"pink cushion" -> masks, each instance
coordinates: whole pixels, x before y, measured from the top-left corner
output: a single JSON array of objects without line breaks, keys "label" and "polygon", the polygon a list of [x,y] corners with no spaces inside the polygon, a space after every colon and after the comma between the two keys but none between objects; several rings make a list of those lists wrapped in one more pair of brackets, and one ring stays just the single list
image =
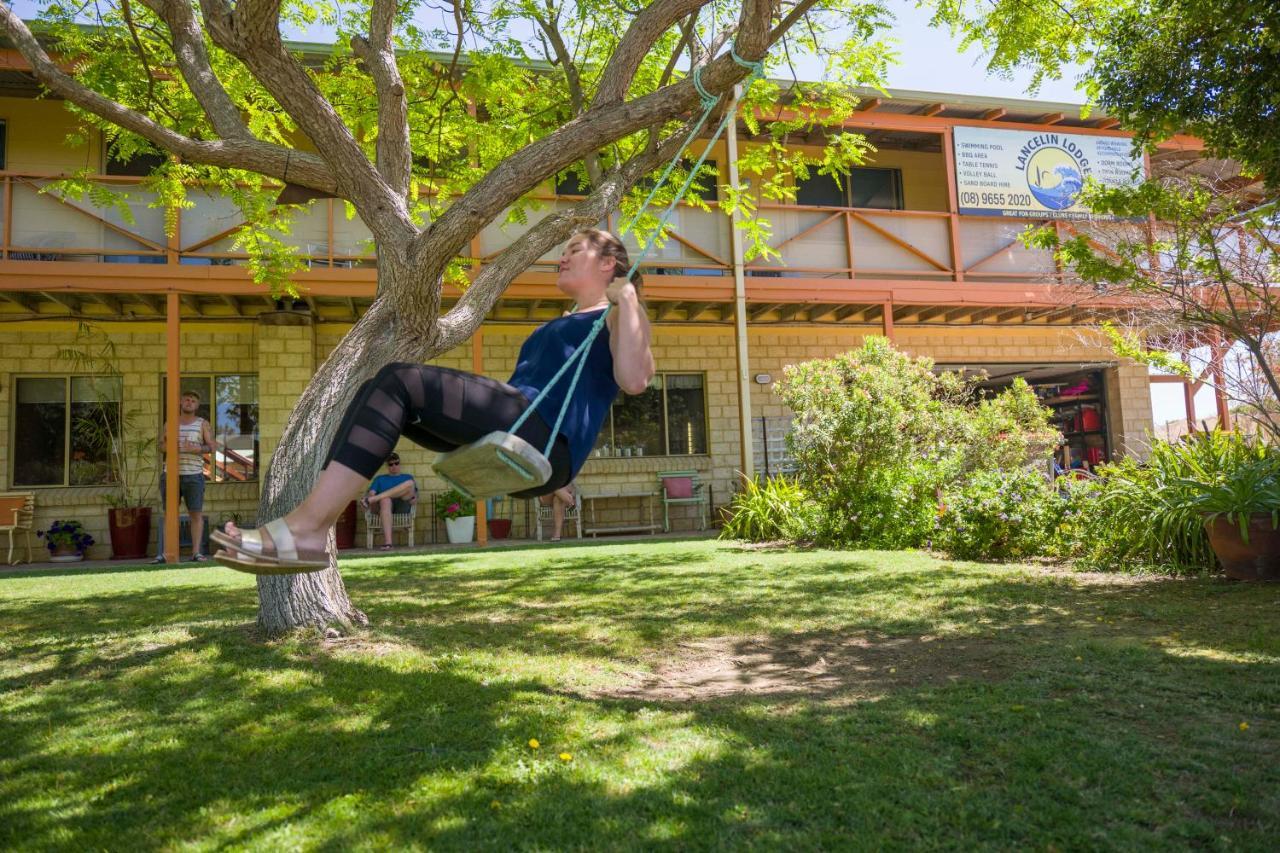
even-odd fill
[{"label": "pink cushion", "polygon": [[693,487],[692,478],[688,477],[665,477],[662,482],[667,498],[671,499],[690,498],[693,496]]}]

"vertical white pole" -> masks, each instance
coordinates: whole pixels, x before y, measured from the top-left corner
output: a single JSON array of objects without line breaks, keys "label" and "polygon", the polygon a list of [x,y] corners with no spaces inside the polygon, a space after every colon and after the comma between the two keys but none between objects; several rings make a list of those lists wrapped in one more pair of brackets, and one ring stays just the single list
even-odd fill
[{"label": "vertical white pole", "polygon": [[[735,299],[734,303],[736,363],[738,377],[740,445],[741,449],[740,471],[747,480],[754,478],[754,453],[751,424],[751,383],[747,328],[747,304],[745,290],[744,251],[739,227],[740,213],[735,209],[731,215],[730,237]],[[735,87],[734,98],[730,108],[735,116],[728,124],[726,136],[729,184],[735,189],[740,189],[737,164],[738,154],[736,129],[736,113],[742,87]]]}]

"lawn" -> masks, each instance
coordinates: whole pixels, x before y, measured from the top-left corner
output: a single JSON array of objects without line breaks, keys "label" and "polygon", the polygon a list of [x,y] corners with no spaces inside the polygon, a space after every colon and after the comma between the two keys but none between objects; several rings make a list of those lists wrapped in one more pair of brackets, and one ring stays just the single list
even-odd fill
[{"label": "lawn", "polygon": [[1280,828],[1280,586],[1084,575],[1035,567],[957,563],[913,553],[767,551],[707,541],[457,552],[354,561],[343,567],[349,590],[375,624],[359,638],[262,642],[252,636],[254,580],[218,567],[0,574],[0,849],[428,848],[435,849],[581,849],[1166,848],[1275,849]]}]

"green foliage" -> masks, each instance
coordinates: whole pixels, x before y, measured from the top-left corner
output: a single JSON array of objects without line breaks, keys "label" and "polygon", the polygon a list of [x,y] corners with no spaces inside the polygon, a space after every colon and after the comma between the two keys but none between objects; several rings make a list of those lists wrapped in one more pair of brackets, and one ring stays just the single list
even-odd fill
[{"label": "green foliage", "polygon": [[776,390],[795,414],[789,445],[796,463],[798,483],[813,498],[819,514],[814,526],[817,542],[880,547],[918,547],[927,543],[934,531],[940,494],[978,471],[1017,469],[1047,459],[1058,439],[1029,387],[1020,382],[994,398],[974,403],[975,383],[949,371],[935,373],[931,359],[913,359],[893,348],[885,338],[872,336],[856,351],[787,367]]},{"label": "green foliage", "polygon": [[1280,111],[1280,28],[1276,27],[1279,11],[1274,0],[1139,0],[1128,5],[1112,19],[1098,45],[1091,73],[1102,105],[1143,143],[1165,139],[1177,133],[1189,133],[1204,140],[1211,153],[1241,161],[1243,168],[1264,178],[1271,187],[1280,189],[1280,131],[1276,119]]},{"label": "green foliage", "polygon": [[[410,214],[422,226],[436,218],[506,158],[587,110],[615,51],[641,7],[604,0],[537,3],[514,0],[460,4],[446,10],[413,0],[399,4],[395,38],[400,73],[406,90],[413,163]],[[884,35],[893,21],[881,2],[823,0],[792,26],[786,48],[766,58],[766,76],[746,94],[747,120],[760,138],[742,147],[740,166],[753,211],[762,201],[778,201],[794,195],[794,180],[814,170],[842,177],[869,149],[863,136],[838,130],[857,102],[854,86],[880,85],[893,51]],[[76,78],[93,90],[189,137],[212,140],[218,136],[179,73],[166,26],[147,4],[107,0],[93,7],[93,26],[84,26],[83,6],[51,3],[40,12],[40,35],[60,54],[76,57]],[[279,185],[247,171],[178,163],[170,157],[139,189],[152,193],[148,203],[165,207],[167,226],[172,233],[177,213],[202,186],[230,196],[239,208],[246,227],[236,235],[234,249],[248,253],[254,280],[292,294],[291,278],[302,263],[281,239],[303,208],[275,206]],[[281,8],[283,22],[302,30],[315,24],[337,33],[331,47],[289,45],[369,158],[374,159],[379,134],[377,95],[370,73],[351,53],[352,38],[369,30],[369,3],[336,6],[287,0]],[[692,55],[721,38],[742,9],[739,3],[714,0],[662,36],[641,62],[626,96],[638,98],[681,78]],[[237,59],[206,42],[212,68],[253,134],[264,141],[310,150],[296,122]],[[626,162],[681,125],[675,120],[617,141],[569,168],[588,186],[596,175]],[[88,112],[69,106],[82,123],[75,135],[80,144],[101,131],[112,156],[123,161],[158,152],[150,143]],[[126,212],[136,190],[93,186],[81,178],[62,181],[60,190]],[[750,215],[741,219],[748,257],[770,256],[768,219]],[[778,81],[794,74],[792,60],[814,57],[826,67],[821,82],[798,85],[784,94]],[[545,203],[534,196],[547,187],[533,187],[507,213],[507,223],[523,224]],[[828,140],[817,154],[801,153],[788,143],[797,135]],[[647,190],[636,186],[623,200],[624,215],[635,214]],[[457,261],[446,274],[451,283],[466,283],[470,261]],[[646,236],[657,223],[647,215],[640,220],[638,236]],[[708,169],[697,180],[706,187],[721,178]],[[721,206],[747,210],[745,197]],[[655,206],[670,200],[670,188],[655,198]],[[709,209],[695,194],[692,206]]]},{"label": "green foliage", "polygon": [[1062,503],[1056,491],[1043,473],[1023,468],[1010,470],[981,470],[944,494],[944,508],[939,514],[935,545],[956,558],[990,560],[1015,559],[1044,554],[1047,536],[1056,526]]},{"label": "green foliage", "polygon": [[1213,572],[1217,564],[1205,532],[1205,519],[1221,513],[1237,523],[1256,512],[1280,513],[1280,450],[1234,432],[1195,433],[1176,444],[1156,442],[1145,464],[1127,458],[1100,468],[1098,480],[1069,486],[1068,507],[1062,516],[1060,533],[1064,552],[1077,558],[1082,566],[1104,570],[1146,569],[1176,573]]},{"label": "green foliage", "polygon": [[[1280,206],[1273,204],[1241,209],[1247,201],[1222,190],[1213,180],[1195,177],[1152,180],[1125,187],[1105,187],[1089,181],[1081,199],[1094,212],[1140,223],[1151,217],[1160,224],[1149,234],[1145,227],[1108,226],[1104,232],[1105,250],[1087,234],[1060,241],[1051,229],[1039,229],[1024,238],[1029,245],[1055,251],[1060,262],[1100,293],[1134,299],[1134,328],[1121,331],[1106,323],[1102,327],[1118,354],[1175,374],[1190,376],[1189,367],[1166,350],[1188,351],[1215,339],[1230,342],[1248,355],[1228,375],[1226,392],[1257,407],[1280,399],[1280,379],[1276,372],[1275,318],[1280,311],[1280,295],[1273,283],[1280,277],[1280,245],[1273,238],[1280,226]],[[1259,426],[1280,441],[1280,427],[1271,418],[1259,418]]]},{"label": "green foliage", "polygon": [[780,475],[761,481],[757,478],[745,482],[743,490],[735,495],[725,513],[725,522],[720,533],[721,539],[735,539],[755,542],[805,538],[810,506],[809,498],[794,480]]},{"label": "green foliage", "polygon": [[1085,65],[1081,88],[1136,135],[1138,146],[1157,142],[1182,132],[1204,139],[1211,154],[1240,161],[1245,169],[1264,178],[1273,187],[1280,186],[1280,128],[1275,119],[1280,107],[1280,38],[1274,0],[971,0],[934,0],[935,20],[963,34],[963,45],[979,44],[988,51],[988,68],[1003,76],[1024,68],[1034,71],[1033,88],[1045,79],[1059,77],[1071,62]]},{"label": "green foliage", "polygon": [[471,499],[466,497],[456,489],[451,489],[445,492],[436,495],[434,508],[437,519],[451,519],[475,515],[475,502]]}]

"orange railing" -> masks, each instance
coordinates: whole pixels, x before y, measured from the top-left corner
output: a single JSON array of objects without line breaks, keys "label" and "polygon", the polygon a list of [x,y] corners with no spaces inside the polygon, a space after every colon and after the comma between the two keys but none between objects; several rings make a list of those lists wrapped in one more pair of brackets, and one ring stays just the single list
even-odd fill
[{"label": "orange railing", "polygon": [[[941,211],[861,209],[765,204],[759,210],[772,221],[772,247],[782,257],[756,259],[747,263],[748,275],[759,277],[953,281],[1062,280],[1050,253],[1023,248],[1019,236],[1030,223],[1025,220],[964,216]],[[218,193],[192,190],[193,207],[176,211],[176,234],[165,235],[163,210],[150,206],[155,197],[140,188],[140,178],[101,176],[93,180],[103,187],[130,187],[130,199],[111,206],[67,198],[52,186],[58,175],[0,172],[3,189],[3,231],[0,237],[0,258],[7,260],[91,261],[105,263],[239,265],[249,257],[235,242],[244,224],[231,201]],[[314,267],[359,267],[374,265],[371,235],[358,217],[348,218],[342,201],[326,198],[296,211],[289,233],[279,236]],[[685,204],[675,212],[676,232],[645,261],[651,272],[725,277],[731,273],[729,219],[717,210],[703,211]],[[543,195],[525,223],[491,223],[473,240],[471,254],[482,262],[494,256],[549,212],[576,202],[578,198]],[[553,250],[538,261],[549,268],[558,255]]]}]

